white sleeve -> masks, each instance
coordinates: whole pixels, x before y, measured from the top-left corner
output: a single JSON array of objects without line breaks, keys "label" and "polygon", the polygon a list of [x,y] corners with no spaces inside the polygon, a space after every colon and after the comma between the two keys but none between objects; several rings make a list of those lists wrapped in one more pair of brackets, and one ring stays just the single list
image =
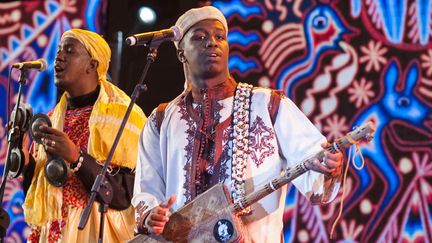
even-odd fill
[{"label": "white sleeve", "polygon": [[140,135],[136,172],[134,184],[134,194],[132,200],[132,204],[135,208],[140,204],[145,206],[144,213],[150,209],[158,205],[165,200],[165,182],[163,161],[162,161],[160,145],[160,137],[158,129],[156,126],[154,118],[156,114],[154,110],[148,119]]},{"label": "white sleeve", "polygon": [[[320,132],[289,98],[283,97],[280,103],[274,127],[282,159],[287,162],[287,167],[292,167],[317,153],[322,150],[321,144],[327,140]],[[332,201],[337,194],[340,185],[339,180],[332,179],[320,173],[312,171],[308,171],[293,181],[292,182],[300,192],[314,204],[325,203]]]}]

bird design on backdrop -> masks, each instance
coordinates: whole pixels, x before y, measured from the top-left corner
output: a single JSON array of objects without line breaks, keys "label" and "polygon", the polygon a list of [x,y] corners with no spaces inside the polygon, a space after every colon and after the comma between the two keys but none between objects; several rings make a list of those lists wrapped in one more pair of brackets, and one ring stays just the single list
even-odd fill
[{"label": "bird design on backdrop", "polygon": [[[315,97],[320,93],[331,92],[319,101],[320,114],[314,117],[315,126],[321,127],[321,120],[334,111],[338,104],[337,93],[349,86],[358,70],[357,55],[353,47],[342,40],[354,29],[346,24],[339,13],[326,4],[318,4],[306,11],[304,20],[300,23],[288,23],[280,26],[268,36],[260,49],[260,54],[267,70],[274,84],[275,88],[284,90],[288,96],[297,102],[295,90],[303,83],[313,83],[312,87],[306,90],[306,96],[299,104],[306,115],[310,115],[317,109],[318,103]],[[331,56],[330,65],[321,65],[324,56]],[[291,61],[296,52],[304,52],[297,58]],[[330,89],[331,84],[336,82],[337,86]],[[324,70],[317,69],[320,65],[324,66]]]},{"label": "bird design on backdrop", "polygon": [[[47,63],[53,64],[61,34],[65,31],[72,28],[86,28],[100,33],[101,27],[99,21],[105,10],[105,2],[100,0],[75,0],[71,1],[59,0],[48,0],[46,1],[15,1],[0,3],[0,34],[7,37],[0,39],[0,95],[4,105],[6,103],[7,85],[7,79],[10,66],[17,62],[33,60],[41,58],[47,59]],[[22,102],[32,105],[33,113],[46,113],[54,107],[57,97],[57,89],[54,85],[53,78],[53,66],[49,65],[46,71],[40,73],[31,69],[27,73],[27,83],[23,89]],[[25,242],[28,232],[28,227],[24,221],[22,207],[24,195],[18,178],[7,181],[3,205],[10,217],[10,221],[5,242]],[[3,171],[7,147],[5,124],[7,115],[7,106],[3,105],[0,109],[0,170]],[[11,76],[12,81],[11,90],[12,94],[17,94],[19,71],[15,70]],[[12,96],[10,101],[11,109],[15,105],[16,97]]]}]

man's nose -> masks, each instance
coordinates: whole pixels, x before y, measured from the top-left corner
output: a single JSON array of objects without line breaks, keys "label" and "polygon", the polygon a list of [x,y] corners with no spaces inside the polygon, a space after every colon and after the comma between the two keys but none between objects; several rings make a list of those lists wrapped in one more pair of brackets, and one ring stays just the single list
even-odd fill
[{"label": "man's nose", "polygon": [[207,47],[214,47],[218,45],[217,42],[217,41],[216,37],[209,37],[207,41]]},{"label": "man's nose", "polygon": [[64,56],[63,51],[57,51],[55,58],[55,60],[62,60],[60,61],[64,60]]}]

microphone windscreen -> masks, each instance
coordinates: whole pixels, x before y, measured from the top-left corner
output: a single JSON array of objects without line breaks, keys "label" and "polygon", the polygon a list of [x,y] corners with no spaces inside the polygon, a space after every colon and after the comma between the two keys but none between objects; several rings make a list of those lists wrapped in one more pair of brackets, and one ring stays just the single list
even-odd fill
[{"label": "microphone windscreen", "polygon": [[41,58],[37,60],[41,62],[41,66],[39,70],[39,71],[43,71],[46,70],[47,66],[48,68],[48,64],[46,60],[42,58]]},{"label": "microphone windscreen", "polygon": [[173,37],[172,41],[180,41],[182,39],[183,35],[183,34],[180,28],[176,26],[172,26],[171,28],[173,31]]}]

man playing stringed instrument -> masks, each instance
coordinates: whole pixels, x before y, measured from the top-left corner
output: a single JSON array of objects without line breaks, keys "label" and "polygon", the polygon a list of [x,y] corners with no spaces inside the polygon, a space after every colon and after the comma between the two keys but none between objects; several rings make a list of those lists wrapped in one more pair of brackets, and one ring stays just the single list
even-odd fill
[{"label": "man playing stringed instrument", "polygon": [[[171,214],[216,184],[224,183],[232,200],[236,202],[259,186],[269,182],[284,170],[291,167],[322,150],[321,144],[325,144],[325,138],[283,92],[237,83],[229,73],[228,66],[229,48],[227,38],[228,27],[226,19],[218,9],[209,6],[189,10],[178,19],[176,25],[183,33],[183,38],[176,43],[178,60],[183,62],[186,82],[184,92],[168,104],[163,104],[153,111],[142,132],[141,136],[132,204],[136,210],[137,230],[139,234],[161,235]],[[244,227],[243,239],[248,242],[282,242],[283,212],[287,188],[285,186],[238,213]],[[316,160],[308,161],[305,165],[308,171],[292,182],[300,192],[314,204],[328,203],[334,199],[339,189],[343,154],[326,152],[324,158],[325,162]],[[218,221],[221,238],[226,236],[226,225],[224,221]],[[202,217],[197,209],[197,220]]]}]

